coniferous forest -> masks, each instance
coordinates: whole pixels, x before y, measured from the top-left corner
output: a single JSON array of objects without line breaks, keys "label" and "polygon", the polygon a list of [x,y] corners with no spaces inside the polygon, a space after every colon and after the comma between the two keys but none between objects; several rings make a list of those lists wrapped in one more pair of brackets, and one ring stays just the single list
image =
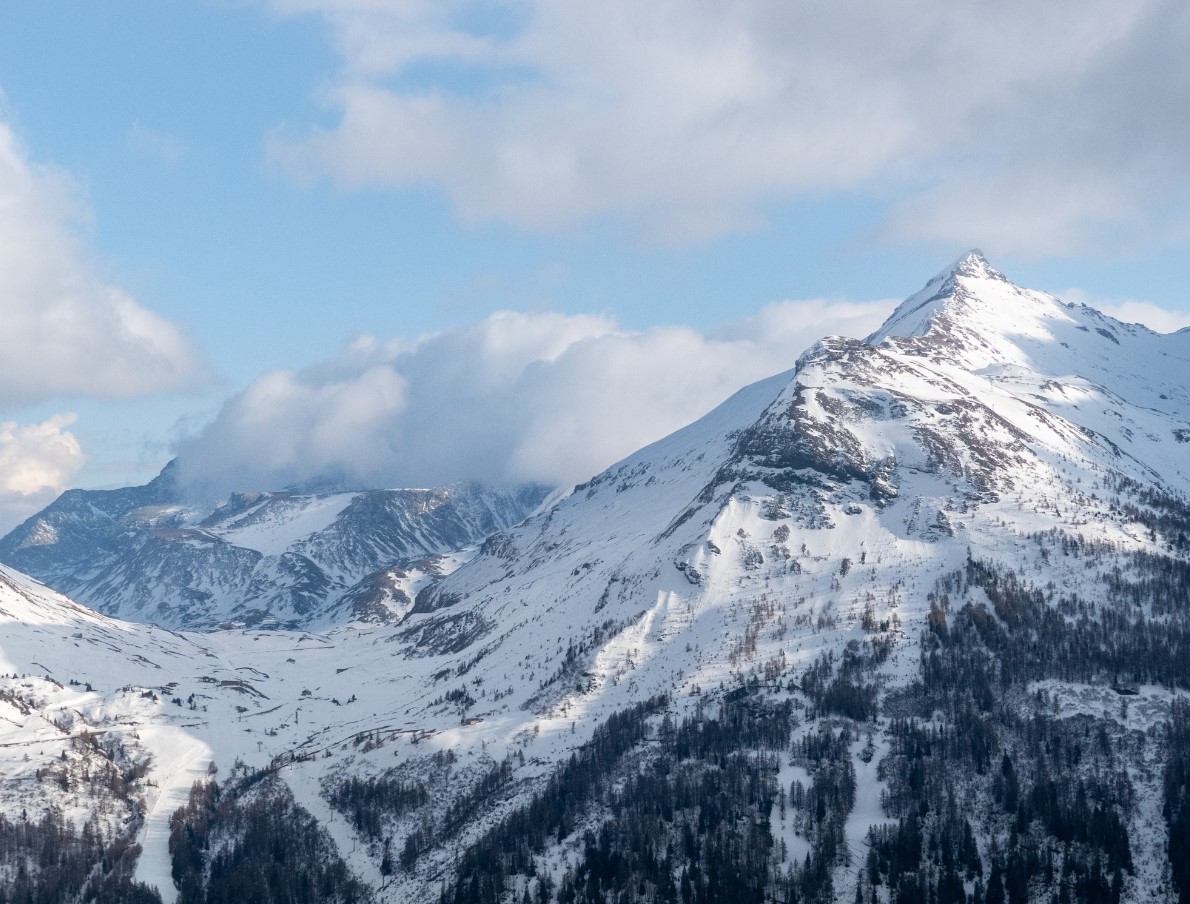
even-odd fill
[{"label": "coniferous forest", "polygon": [[[1141,683],[1189,689],[1190,613],[1183,567],[1155,555],[1105,575],[1103,598],[1096,603],[1025,582],[1005,567],[971,558],[930,592],[916,679],[894,687],[882,675],[893,644],[886,624],[800,671],[740,670],[735,684],[685,701],[654,697],[613,715],[550,776],[527,783],[519,777],[523,762],[509,757],[463,775],[448,750],[429,759],[429,779],[399,773],[346,779],[323,790],[328,801],[373,845],[383,876],[433,882],[444,904],[647,902],[792,904],[837,901],[955,904],[1117,903],[1136,880],[1136,862],[1154,842],[1168,848],[1172,886],[1182,902],[1190,898],[1190,709],[1176,702],[1164,724],[1146,734],[1127,723],[1128,703]],[[195,786],[189,806],[176,814],[171,848],[183,903],[228,900],[368,900],[311,817],[295,804],[276,775],[243,775],[223,788],[213,782]],[[1049,697],[1048,680],[1098,686],[1118,700],[1119,713],[1068,712]],[[857,813],[857,766],[875,763],[880,812]],[[1159,836],[1133,837],[1144,792],[1136,783],[1148,780],[1161,796],[1147,823]],[[1094,557],[1097,551],[1063,537],[1057,554]]]},{"label": "coniferous forest", "polygon": [[274,902],[333,902],[337,904],[363,904],[371,899],[370,893],[352,876],[327,835],[306,810],[295,803],[289,790],[268,771],[249,773],[243,770],[224,787],[212,780],[195,784],[186,807],[178,810],[171,822],[170,848],[173,878],[179,890],[179,904],[214,904],[233,901]]},{"label": "coniferous forest", "polygon": [[103,904],[161,904],[157,892],[133,881],[132,874],[139,848],[130,844],[126,838],[108,833],[94,820],[89,821],[79,830],[59,812],[50,810],[36,820],[26,818],[13,822],[0,815],[0,904],[68,904],[79,901]]}]

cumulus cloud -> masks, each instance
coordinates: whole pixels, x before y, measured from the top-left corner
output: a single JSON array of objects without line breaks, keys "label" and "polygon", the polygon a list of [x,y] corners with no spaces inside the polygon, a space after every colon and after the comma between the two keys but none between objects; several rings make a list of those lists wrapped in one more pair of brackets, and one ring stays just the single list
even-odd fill
[{"label": "cumulus cloud", "polygon": [[56,397],[131,397],[183,385],[195,378],[201,368],[198,355],[177,326],[140,305],[129,294],[97,277],[77,239],[74,228],[84,213],[68,175],[28,161],[11,128],[0,122],[0,317],[4,326],[0,344],[0,404],[28,404]]},{"label": "cumulus cloud", "polygon": [[436,485],[467,478],[493,482],[532,481],[561,485],[582,481],[630,452],[696,419],[744,384],[790,368],[804,348],[825,334],[865,335],[877,326],[893,307],[893,302],[786,301],[771,304],[756,315],[707,333],[671,325],[630,333],[605,317],[499,312],[477,323],[411,341],[360,339],[333,360],[305,370],[271,372],[228,401],[211,424],[179,447],[182,480],[215,496],[234,489],[275,488],[326,475],[364,486]]},{"label": "cumulus cloud", "polygon": [[1103,299],[1097,298],[1078,288],[1072,288],[1059,293],[1059,297],[1066,301],[1088,305],[1124,323],[1139,323],[1159,333],[1171,333],[1190,326],[1190,310],[1180,310],[1165,308],[1148,301],[1132,299]]},{"label": "cumulus cloud", "polygon": [[47,504],[65,489],[84,464],[85,456],[75,436],[65,429],[75,421],[75,415],[66,413],[54,416],[40,423],[21,425],[12,421],[0,422],[0,530],[5,531]]},{"label": "cumulus cloud", "polygon": [[990,250],[1044,254],[1118,245],[1131,234],[1186,238],[1190,91],[1190,6],[1175,0],[1129,3],[1106,0],[938,4],[932,0],[847,1],[825,4],[699,0],[613,1],[591,4],[546,0],[479,6],[465,0],[270,0],[281,13],[322,15],[344,64],[324,94],[338,118],[333,126],[274,138],[270,154],[296,175],[331,178],[344,187],[430,185],[447,194],[463,218],[546,228],[608,213],[622,215],[650,237],[682,242],[754,227],[771,199],[859,191],[891,203],[885,237],[951,241],[958,233]]}]

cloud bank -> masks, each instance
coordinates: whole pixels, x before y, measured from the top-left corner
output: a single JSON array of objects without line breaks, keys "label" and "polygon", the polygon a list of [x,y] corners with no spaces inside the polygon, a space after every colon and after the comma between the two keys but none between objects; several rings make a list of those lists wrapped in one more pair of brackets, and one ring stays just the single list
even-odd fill
[{"label": "cloud bank", "polygon": [[[695,420],[742,386],[791,368],[802,351],[824,335],[864,336],[875,330],[897,304],[894,300],[863,302],[804,300],[771,303],[752,315],[704,332],[672,325],[627,332],[607,317],[499,312],[479,322],[413,340],[360,338],[335,358],[299,371],[283,370],[265,374],[225,403],[213,422],[178,446],[180,478],[192,491],[216,499],[233,490],[272,489],[329,478],[351,486],[435,486],[469,478],[494,483],[533,482],[562,486],[584,481],[617,460]],[[1167,332],[1188,324],[1190,316],[1143,302],[1102,303],[1073,288],[1061,294],[1065,300],[1090,303],[1110,314]]]},{"label": "cloud bank", "polygon": [[465,479],[505,482],[535,481],[558,486],[582,481],[624,456],[699,417],[747,383],[790,368],[804,348],[825,334],[866,335],[886,317],[894,302],[785,301],[768,305],[758,314],[706,334],[684,327],[658,327],[642,332],[623,331],[610,318],[546,313],[497,313],[480,322],[413,341],[360,339],[335,359],[301,371],[277,371],[265,375],[228,401],[208,428],[179,447],[182,481],[211,496],[252,488],[276,488],[327,475],[362,486],[429,486]]},{"label": "cloud bank", "polygon": [[0,319],[4,330],[0,345],[0,405],[31,404],[58,397],[117,398],[137,396],[181,386],[195,379],[201,368],[198,354],[177,326],[141,306],[128,294],[97,276],[78,242],[73,226],[85,215],[74,187],[65,173],[29,163],[10,127],[0,122]]},{"label": "cloud bank", "polygon": [[990,251],[1044,255],[1186,240],[1190,134],[1190,5],[1173,0],[1129,3],[1106,0],[938,4],[932,0],[846,1],[824,4],[706,0],[611,0],[597,4],[549,0],[479,5],[461,0],[271,0],[282,14],[322,16],[344,64],[323,95],[338,120],[333,126],[275,136],[270,153],[298,177],[331,179],[346,188],[433,186],[449,197],[462,218],[548,229],[604,214],[621,215],[648,238],[681,243],[754,227],[773,199],[858,192],[890,206],[881,234],[892,240],[974,240]]}]

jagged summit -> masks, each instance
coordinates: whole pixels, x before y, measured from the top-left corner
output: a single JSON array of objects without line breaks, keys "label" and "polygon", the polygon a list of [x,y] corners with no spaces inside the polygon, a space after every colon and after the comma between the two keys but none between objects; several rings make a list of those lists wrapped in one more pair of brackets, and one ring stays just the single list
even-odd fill
[{"label": "jagged summit", "polygon": [[1001,272],[991,265],[980,249],[974,248],[969,251],[958,259],[954,263],[935,279],[958,276],[973,278],[993,278],[1007,281],[1005,276]]},{"label": "jagged summit", "polygon": [[1187,352],[1177,334],[1161,335],[1139,324],[1124,324],[1086,305],[1067,303],[1048,293],[1018,286],[991,265],[979,250],[971,250],[902,303],[876,332],[865,339],[868,346],[896,349],[983,376],[1023,372],[1050,377],[1081,377],[1100,384],[1143,386],[1166,381],[1166,368],[1186,365]]},{"label": "jagged summit", "polygon": [[1015,285],[1001,272],[991,265],[979,249],[972,249],[928,281],[922,289],[902,302],[879,329],[867,338],[867,343],[876,345],[888,338],[911,338],[924,336],[944,323],[940,315],[948,315],[952,318],[966,309],[969,314],[973,303],[982,301],[984,308],[994,305],[998,310],[992,313],[1010,316],[1021,303],[1043,293],[1031,293]]}]

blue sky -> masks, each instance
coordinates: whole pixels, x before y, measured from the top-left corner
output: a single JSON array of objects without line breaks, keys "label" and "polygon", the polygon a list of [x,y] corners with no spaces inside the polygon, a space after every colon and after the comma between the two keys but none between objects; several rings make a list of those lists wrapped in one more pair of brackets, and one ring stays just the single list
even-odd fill
[{"label": "blue sky", "polygon": [[[146,479],[181,448],[206,482],[223,473],[268,483],[306,477],[313,467],[380,482],[417,482],[466,477],[569,480],[696,416],[743,383],[788,366],[819,333],[863,329],[965,249],[979,245],[1015,282],[1072,296],[1167,330],[1190,322],[1187,15],[1176,3],[1001,4],[839,3],[827,11],[781,2],[574,5],[543,0],[474,3],[367,0],[208,0],[85,4],[50,1],[0,6],[0,123],[11,142],[0,194],[18,198],[0,236],[48,235],[0,266],[9,323],[31,323],[63,293],[74,293],[52,322],[77,326],[78,343],[44,351],[45,320],[0,365],[9,386],[0,420],[0,506],[11,521],[70,485],[111,486]],[[452,444],[475,449],[473,456],[442,454]]]}]

